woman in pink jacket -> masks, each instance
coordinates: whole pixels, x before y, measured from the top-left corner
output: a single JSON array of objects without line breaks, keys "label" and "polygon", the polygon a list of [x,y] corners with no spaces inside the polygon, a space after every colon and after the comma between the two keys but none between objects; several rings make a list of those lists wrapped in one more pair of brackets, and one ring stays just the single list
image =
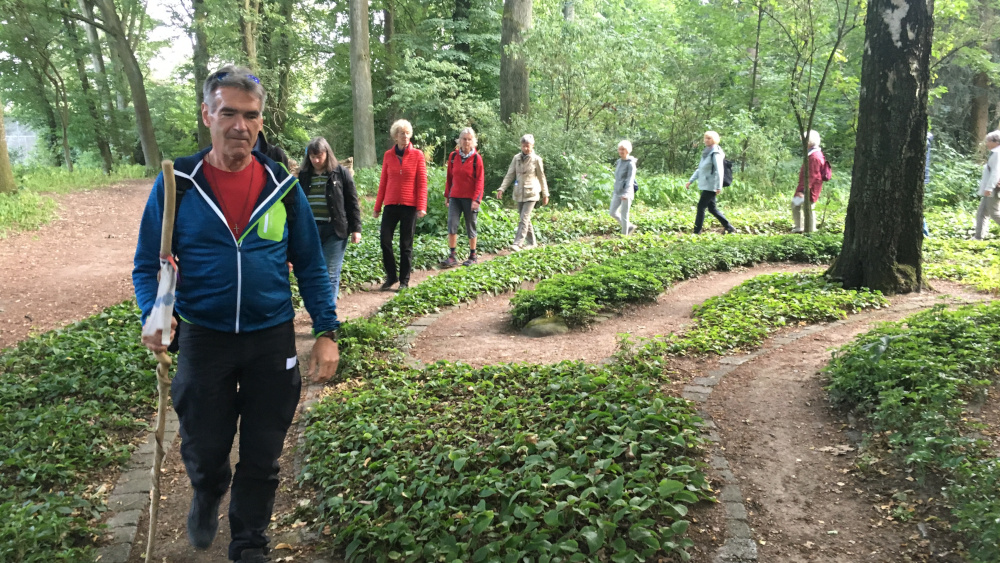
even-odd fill
[{"label": "woman in pink jacket", "polygon": [[[819,199],[823,183],[823,171],[826,166],[826,160],[820,147],[820,137],[817,132],[810,130],[807,136],[808,152],[808,179],[811,203],[815,205]],[[792,199],[793,233],[802,233],[804,229],[802,218],[803,218],[804,197],[806,177],[804,167],[800,167],[799,180],[798,185]],[[813,208],[811,204],[806,211],[812,219]],[[815,227],[814,219],[807,222]]]},{"label": "woman in pink jacket", "polygon": [[[384,153],[380,181],[374,209],[374,216],[378,218],[384,207],[380,229],[380,241],[386,278],[380,290],[389,291],[395,283],[399,282],[399,289],[406,289],[410,278],[412,258],[412,247],[415,230],[416,219],[426,215],[427,195],[427,182],[426,163],[422,152],[414,148],[410,140],[413,133],[412,125],[407,120],[398,120],[391,126],[390,135],[396,144]],[[398,224],[400,232],[400,262],[398,275],[391,241]]]}]

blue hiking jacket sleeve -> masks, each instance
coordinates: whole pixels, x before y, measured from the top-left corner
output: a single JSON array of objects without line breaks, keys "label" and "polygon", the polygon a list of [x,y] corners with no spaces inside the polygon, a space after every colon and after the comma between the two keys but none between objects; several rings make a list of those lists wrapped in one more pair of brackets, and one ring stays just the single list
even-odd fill
[{"label": "blue hiking jacket sleeve", "polygon": [[[206,151],[175,161],[175,175],[179,190],[185,192],[177,208],[174,232],[174,251],[181,272],[177,287],[175,310],[184,321],[218,331],[239,333],[262,330],[294,319],[287,260],[293,264],[302,297],[312,319],[315,334],[340,328],[314,219],[297,180],[282,167],[258,152],[253,155],[265,166],[267,182],[254,208],[248,227],[237,240],[233,234],[201,169]],[[161,175],[154,184],[142,218],[134,263],[133,280],[137,300],[144,323],[156,296],[162,214],[163,180]],[[295,191],[287,205],[282,201]]]}]

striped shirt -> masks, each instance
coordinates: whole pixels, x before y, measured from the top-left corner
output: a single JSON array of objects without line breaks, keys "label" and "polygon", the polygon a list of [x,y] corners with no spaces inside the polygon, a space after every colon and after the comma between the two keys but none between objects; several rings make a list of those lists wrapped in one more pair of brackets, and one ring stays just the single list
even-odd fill
[{"label": "striped shirt", "polygon": [[310,195],[308,197],[308,201],[314,217],[316,221],[325,223],[330,222],[331,219],[326,199],[326,187],[328,175],[324,174],[318,174],[313,176],[311,183]]}]

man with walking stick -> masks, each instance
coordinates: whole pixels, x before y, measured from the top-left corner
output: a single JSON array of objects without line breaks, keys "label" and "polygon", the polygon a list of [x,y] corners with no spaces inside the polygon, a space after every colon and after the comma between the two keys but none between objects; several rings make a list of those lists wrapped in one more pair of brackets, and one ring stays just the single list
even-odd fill
[{"label": "man with walking stick", "polygon": [[[175,309],[182,322],[175,323],[180,350],[170,393],[180,422],[181,454],[194,491],[187,523],[188,539],[196,549],[208,549],[217,533],[219,505],[231,482],[229,559],[242,563],[269,562],[266,529],[270,521],[278,480],[278,459],[301,394],[293,325],[294,312],[286,262],[291,262],[317,338],[309,362],[314,381],[327,381],[336,371],[339,355],[335,334],[339,326],[317,230],[306,199],[295,179],[280,165],[252,148],[262,127],[266,94],[258,79],[245,68],[227,66],[210,75],[204,83],[203,120],[211,131],[212,147],[174,162],[177,190],[173,253],[181,270],[176,289]],[[162,176],[156,181],[142,218],[133,274],[136,297],[146,323],[156,298],[164,183]],[[142,340],[152,352],[163,352],[162,333],[154,330]],[[239,460],[233,475],[228,458],[239,425]]]}]

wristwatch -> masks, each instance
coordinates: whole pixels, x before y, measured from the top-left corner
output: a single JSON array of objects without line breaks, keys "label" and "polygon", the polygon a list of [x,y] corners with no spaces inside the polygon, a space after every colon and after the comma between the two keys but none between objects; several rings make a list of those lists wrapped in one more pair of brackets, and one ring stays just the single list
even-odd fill
[{"label": "wristwatch", "polygon": [[338,335],[336,329],[331,331],[326,331],[320,334],[317,338],[327,338],[332,340],[337,343],[338,339]]}]

